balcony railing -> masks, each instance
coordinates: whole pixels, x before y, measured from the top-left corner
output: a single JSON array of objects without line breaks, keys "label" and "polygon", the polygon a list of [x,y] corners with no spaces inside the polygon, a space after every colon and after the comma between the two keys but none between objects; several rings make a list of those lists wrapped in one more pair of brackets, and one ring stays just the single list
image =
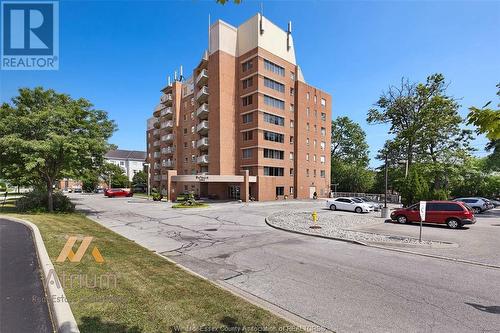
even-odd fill
[{"label": "balcony railing", "polygon": [[198,124],[196,129],[199,134],[203,134],[202,135],[207,133],[209,128],[209,125],[207,120],[204,120]]},{"label": "balcony railing", "polygon": [[173,126],[173,121],[171,120],[169,121],[165,121],[161,123],[161,127],[162,129],[166,128],[171,129]]},{"label": "balcony railing", "polygon": [[164,154],[171,154],[175,153],[175,147],[171,146],[167,147],[165,147],[161,149],[161,153]]},{"label": "balcony railing", "polygon": [[161,96],[160,101],[161,103],[166,104],[166,105],[171,104],[173,99],[171,94],[165,94]]},{"label": "balcony railing", "polygon": [[165,117],[170,119],[173,115],[173,112],[172,107],[167,107],[163,109],[160,114],[163,117]]},{"label": "balcony railing", "polygon": [[153,146],[156,147],[160,145],[160,141],[156,140],[158,141],[154,141],[153,144]]},{"label": "balcony railing", "polygon": [[197,117],[198,117],[201,119],[207,119],[208,117],[209,108],[208,107],[208,103],[203,103],[200,107],[199,106],[196,112]]},{"label": "balcony railing", "polygon": [[159,169],[160,168],[160,164],[158,163],[154,163],[154,169]]},{"label": "balcony railing", "polygon": [[154,152],[153,156],[155,157],[153,158],[159,158],[160,156],[160,152],[158,151],[159,152]]},{"label": "balcony railing", "polygon": [[173,167],[173,160],[163,160],[162,162],[162,166],[165,167],[170,168],[168,167]]},{"label": "balcony railing", "polygon": [[153,179],[155,180],[153,181],[160,181],[161,177],[160,179],[160,175],[154,175]]},{"label": "balcony railing", "polygon": [[167,180],[167,175],[162,175],[161,178],[163,180]]},{"label": "balcony railing", "polygon": [[155,137],[159,136],[160,133],[158,129],[154,129],[153,132],[153,136]]},{"label": "balcony railing", "polygon": [[195,82],[197,86],[205,85],[208,80],[208,73],[207,69],[203,69],[196,78]]},{"label": "balcony railing", "polygon": [[198,157],[197,158],[197,163],[200,164],[208,164],[209,160],[209,155],[207,154],[203,155],[202,155]]},{"label": "balcony railing", "polygon": [[196,100],[200,103],[203,103],[207,101],[209,93],[208,86],[204,86],[197,92],[196,96]]},{"label": "balcony railing", "polygon": [[161,111],[166,107],[162,104],[158,104],[155,108],[153,113],[154,117],[160,117]]},{"label": "balcony railing", "polygon": [[202,137],[204,138],[199,139],[196,144],[197,148],[201,149],[206,148],[207,148],[209,144],[208,142],[208,138],[206,137]]},{"label": "balcony railing", "polygon": [[168,134],[161,137],[162,141],[167,142],[173,141],[174,139],[174,134]]}]

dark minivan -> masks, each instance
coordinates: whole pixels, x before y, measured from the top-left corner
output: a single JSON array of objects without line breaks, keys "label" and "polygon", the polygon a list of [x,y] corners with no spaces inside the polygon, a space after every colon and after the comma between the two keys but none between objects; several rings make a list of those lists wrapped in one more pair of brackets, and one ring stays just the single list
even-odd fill
[{"label": "dark minivan", "polygon": [[[425,223],[445,224],[449,227],[453,229],[459,228],[466,224],[474,224],[476,221],[472,209],[461,202],[447,201],[428,201],[426,204],[426,214]],[[420,222],[419,204],[415,204],[410,207],[396,210],[391,213],[391,219],[401,223]]]}]

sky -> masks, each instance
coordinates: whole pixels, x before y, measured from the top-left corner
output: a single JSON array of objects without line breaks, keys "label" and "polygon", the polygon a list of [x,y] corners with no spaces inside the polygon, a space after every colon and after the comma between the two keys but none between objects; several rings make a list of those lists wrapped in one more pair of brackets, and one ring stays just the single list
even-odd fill
[{"label": "sky", "polygon": [[[263,1],[263,15],[285,30],[288,20],[292,21],[296,58],[308,83],[332,94],[332,117],[347,116],[360,124],[366,132],[372,159],[370,165],[374,167],[381,163],[373,158],[388,137],[386,125],[367,125],[366,120],[367,112],[385,89],[406,77],[415,82],[423,82],[431,73],[442,72],[449,83],[448,94],[460,99],[460,115],[465,116],[470,106],[481,106],[492,99],[497,105],[495,86],[500,80],[500,1]],[[58,71],[0,71],[0,101],[6,102],[16,95],[19,88],[41,86],[70,94],[73,98],[86,97],[98,108],[108,112],[110,118],[116,121],[118,129],[110,141],[121,149],[145,150],[146,121],[159,101],[160,90],[166,83],[167,77],[182,65],[185,73],[189,73],[199,61],[207,45],[208,15],[212,20],[221,19],[237,27],[260,10],[262,2],[245,0],[238,6],[230,2],[222,6],[212,1],[83,1],[61,0],[60,5],[60,63]],[[485,156],[484,147],[487,140],[480,136],[474,143],[478,156]]]}]

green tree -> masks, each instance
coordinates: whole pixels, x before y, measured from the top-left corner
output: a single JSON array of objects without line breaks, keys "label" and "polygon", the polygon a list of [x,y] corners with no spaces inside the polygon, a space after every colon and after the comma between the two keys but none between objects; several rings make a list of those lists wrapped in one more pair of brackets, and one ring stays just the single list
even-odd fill
[{"label": "green tree", "polygon": [[361,126],[347,117],[339,117],[332,121],[331,126],[332,137],[331,140],[331,178],[333,183],[338,183],[338,190],[352,192],[365,192],[372,188],[374,181],[374,172],[368,169],[369,157],[368,145],[366,141],[366,135]]},{"label": "green tree", "polygon": [[408,206],[417,202],[429,199],[429,188],[427,183],[423,177],[419,173],[416,167],[412,167],[409,172],[408,176],[403,182],[400,193],[401,195],[401,200],[404,206]]},{"label": "green tree", "polygon": [[147,177],[148,179],[147,173],[143,171],[139,171],[133,176],[132,183],[133,186],[143,185],[147,185]]},{"label": "green tree", "polygon": [[68,95],[58,93],[51,89],[46,90],[40,87],[32,89],[22,87],[19,91],[19,95],[13,98],[11,104],[5,103],[0,107],[0,149],[0,173],[10,180],[15,181],[17,177],[21,176],[28,182],[35,184],[43,184],[46,189],[48,197],[47,204],[49,213],[53,211],[53,187],[56,181],[68,174],[83,174],[87,170],[98,168],[103,162],[103,156],[109,146],[107,141],[115,129],[114,121],[108,120],[106,112],[94,109],[92,104],[87,99],[73,99]]},{"label": "green tree", "polygon": [[100,171],[101,177],[109,186],[110,184],[110,178],[111,180],[111,187],[115,188],[119,188],[130,187],[130,183],[128,178],[125,174],[123,169],[119,166],[112,163],[104,163]]},{"label": "green tree", "polygon": [[[488,107],[492,102],[490,101],[481,108],[473,107],[475,106],[469,108],[469,113],[467,117],[468,124],[472,124],[476,126],[478,134],[484,134],[491,141],[500,140],[500,109],[495,110]],[[497,86],[498,90],[497,94],[500,98],[500,82]],[[496,106],[500,107],[500,103]]]}]

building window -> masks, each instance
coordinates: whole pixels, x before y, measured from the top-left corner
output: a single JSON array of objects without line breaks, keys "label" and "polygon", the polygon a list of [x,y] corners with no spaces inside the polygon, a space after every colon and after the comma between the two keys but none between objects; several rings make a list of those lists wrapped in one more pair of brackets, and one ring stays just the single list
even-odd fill
[{"label": "building window", "polygon": [[265,122],[281,126],[284,126],[284,118],[282,117],[267,113],[264,113],[264,120]]},{"label": "building window", "polygon": [[282,84],[278,82],[273,80],[266,77],[264,77],[264,85],[267,87],[280,92],[283,93],[285,88],[286,87]]},{"label": "building window", "polygon": [[192,148],[196,148],[196,141],[192,140],[194,141],[191,141],[191,144]]},{"label": "building window", "polygon": [[187,142],[184,142],[184,148],[187,148],[188,146]]},{"label": "building window", "polygon": [[294,88],[290,88],[290,95],[293,96],[294,96]]},{"label": "building window", "polygon": [[309,153],[306,153],[306,161],[309,161]]},{"label": "building window", "polygon": [[267,95],[264,95],[264,102],[265,104],[275,108],[278,108],[284,110],[285,101],[280,100]]},{"label": "building window", "polygon": [[310,125],[308,121],[306,124],[306,130],[309,131],[310,129]]},{"label": "building window", "polygon": [[321,134],[322,136],[326,136],[326,129],[323,127],[321,127]]},{"label": "building window", "polygon": [[294,112],[294,104],[290,104],[290,112]]},{"label": "building window", "polygon": [[310,139],[308,138],[306,138],[306,144],[308,147],[310,143]]},{"label": "building window", "polygon": [[324,108],[326,105],[326,100],[323,98],[321,98],[321,104]]},{"label": "building window", "polygon": [[283,160],[284,158],[284,151],[276,150],[272,149],[264,148],[264,158],[277,159]]},{"label": "building window", "polygon": [[314,132],[317,133],[317,125],[314,125]]},{"label": "building window", "polygon": [[308,118],[310,114],[310,110],[309,107],[306,107],[306,115]]},{"label": "building window", "polygon": [[253,113],[248,113],[250,114],[246,114],[242,116],[243,120],[243,124],[250,123],[253,121]]},{"label": "building window", "polygon": [[292,120],[290,120],[290,128],[294,128],[294,121]]},{"label": "building window", "polygon": [[326,113],[321,113],[321,119],[322,121],[326,121]]},{"label": "building window", "polygon": [[252,149],[243,149],[243,159],[248,159],[252,157]]},{"label": "building window", "polygon": [[187,128],[184,128],[183,130],[183,134],[187,134],[188,130],[187,132]]},{"label": "building window", "polygon": [[242,133],[243,137],[243,141],[246,141],[253,140],[253,131],[246,131]]},{"label": "building window", "polygon": [[315,138],[313,141],[313,148],[316,149],[317,145],[317,141]]},{"label": "building window", "polygon": [[250,95],[242,98],[242,102],[243,106],[247,106],[252,104],[253,102],[253,95]]},{"label": "building window", "polygon": [[294,137],[292,136],[290,136],[290,141],[289,139],[290,144],[293,144],[294,142]]},{"label": "building window", "polygon": [[280,196],[284,195],[284,187],[282,186],[278,187],[276,187],[276,196]]},{"label": "building window", "polygon": [[244,79],[242,85],[243,85],[243,89],[245,89],[252,86],[253,84],[253,77],[249,77],[251,78]]},{"label": "building window", "polygon": [[289,171],[290,176],[292,176],[293,178],[294,174],[294,169],[292,168],[290,168],[290,173]]},{"label": "building window", "polygon": [[323,140],[320,144],[320,146],[321,150],[325,150],[326,144]]},{"label": "building window", "polygon": [[284,134],[277,133],[268,131],[264,131],[264,140],[276,142],[283,143],[284,141]]},{"label": "building window", "polygon": [[306,176],[309,177],[309,169],[306,169]]},{"label": "building window", "polygon": [[187,120],[187,116],[185,113],[183,116],[183,120],[186,121]]},{"label": "building window", "polygon": [[284,168],[280,167],[272,167],[264,166],[264,175],[267,176],[283,176],[284,174]]},{"label": "building window", "polygon": [[191,133],[194,133],[195,131],[195,126],[192,126],[191,129]]},{"label": "building window", "polygon": [[306,94],[306,99],[309,100],[310,98],[310,94],[308,91]]},{"label": "building window", "polygon": [[191,155],[191,162],[194,163],[195,163],[196,159],[196,155]]},{"label": "building window", "polygon": [[325,170],[320,170],[320,176],[321,178],[325,178],[326,175]]},{"label": "building window", "polygon": [[285,76],[285,69],[282,67],[268,60],[264,59],[264,65],[265,69],[272,72],[282,76]]},{"label": "building window", "polygon": [[[188,163],[188,157],[185,157],[184,159],[184,163]],[[187,170],[184,170],[184,173],[187,173]]]},{"label": "building window", "polygon": [[289,156],[290,160],[293,160],[294,158],[294,152],[290,152]]},{"label": "building window", "polygon": [[242,64],[242,71],[244,72],[251,69],[253,66],[253,59],[251,59],[243,63]]},{"label": "building window", "polygon": [[290,73],[290,79],[294,81],[295,81],[295,74],[292,70]]},{"label": "building window", "polygon": [[316,162],[316,159],[317,157],[315,153],[313,156],[313,162]]},{"label": "building window", "polygon": [[294,188],[295,187],[291,186],[289,191],[290,195],[293,195],[294,193]]},{"label": "building window", "polygon": [[313,172],[313,177],[316,177],[316,169],[314,169]]},{"label": "building window", "polygon": [[314,95],[314,102],[316,105],[317,101],[317,97],[318,96]]},{"label": "building window", "polygon": [[326,156],[322,155],[320,157],[320,161],[323,165],[325,162],[325,157]]}]

